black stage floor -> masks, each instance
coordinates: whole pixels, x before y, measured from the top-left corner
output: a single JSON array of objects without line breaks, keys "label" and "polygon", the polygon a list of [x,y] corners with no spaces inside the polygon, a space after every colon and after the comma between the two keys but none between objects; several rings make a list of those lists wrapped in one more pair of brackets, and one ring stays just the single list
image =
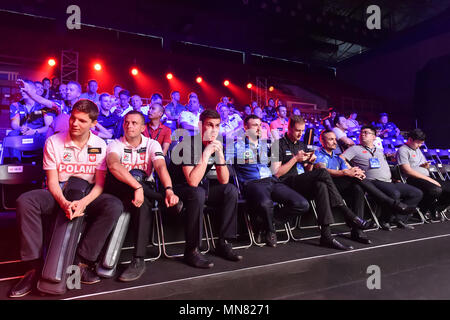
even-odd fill
[{"label": "black stage floor", "polygon": [[[303,300],[314,299],[450,299],[450,251],[447,247],[450,243],[450,221],[415,226],[415,230],[369,231],[368,235],[373,241],[372,245],[362,245],[351,241],[343,236],[342,240],[355,246],[355,251],[340,252],[318,246],[318,239],[314,239],[280,244],[277,248],[259,247],[253,246],[247,249],[238,249],[245,259],[240,262],[228,262],[210,253],[206,254],[215,262],[214,268],[207,270],[195,269],[184,264],[178,259],[161,258],[153,262],[146,262],[147,270],[141,278],[132,283],[121,283],[116,278],[103,280],[95,285],[82,285],[81,289],[74,289],[61,296],[42,296],[38,293],[31,294],[21,300],[66,299],[116,299],[120,300],[137,299],[202,300],[222,300],[299,299]],[[7,294],[10,288],[24,272],[22,264],[18,262],[0,263],[0,299],[8,299]],[[372,275],[367,273],[367,268],[374,265],[380,268],[380,289],[367,289],[368,278]],[[17,245],[15,235],[2,230],[0,252],[4,253],[7,246],[10,253]],[[8,221],[13,224],[13,214],[2,215],[3,227],[8,225]],[[14,241],[5,242],[5,236]],[[119,272],[126,266],[119,265]]]}]

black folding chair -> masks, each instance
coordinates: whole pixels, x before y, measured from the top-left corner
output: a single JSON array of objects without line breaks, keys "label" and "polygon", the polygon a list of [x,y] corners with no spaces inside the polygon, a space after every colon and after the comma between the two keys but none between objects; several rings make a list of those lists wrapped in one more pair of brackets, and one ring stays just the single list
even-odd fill
[{"label": "black folding chair", "polygon": [[[253,231],[251,216],[247,201],[245,199],[243,196],[242,186],[239,183],[235,170],[232,166],[229,166],[230,170],[230,178],[238,189],[239,191],[239,200],[238,204],[240,204],[242,208],[244,217],[246,224],[247,229],[249,233],[250,239],[252,244],[256,245],[261,247],[266,245],[265,243],[257,241],[254,230]],[[288,222],[284,222],[282,228],[276,228],[276,233],[285,232],[286,236],[286,240],[277,240],[277,244],[284,244],[290,241],[290,234],[289,229]],[[279,206],[280,205],[274,202],[275,206]],[[249,247],[250,245],[246,246]]]},{"label": "black folding chair", "polygon": [[3,140],[2,145],[2,149],[0,157],[2,165],[4,162],[4,151],[6,148],[15,149],[20,151],[23,159],[34,159],[36,158],[41,159],[43,155],[41,151],[31,155],[27,154],[24,154],[24,152],[28,152],[35,151],[43,149],[45,143],[45,139],[40,136],[6,136]]},{"label": "black folding chair", "polygon": [[[406,184],[406,177],[402,174],[401,169],[399,165],[395,165],[395,166],[390,165],[391,173],[393,181],[394,180],[400,181],[400,183]],[[426,220],[421,211],[417,208],[416,212],[419,218],[420,222],[412,223],[407,223],[410,225],[418,225],[426,223]]]}]

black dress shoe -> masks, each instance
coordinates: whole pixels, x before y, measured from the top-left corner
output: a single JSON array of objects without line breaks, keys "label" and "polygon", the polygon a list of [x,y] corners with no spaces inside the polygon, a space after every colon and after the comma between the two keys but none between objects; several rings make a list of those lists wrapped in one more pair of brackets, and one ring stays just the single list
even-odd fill
[{"label": "black dress shoe", "polygon": [[370,244],[372,243],[370,239],[359,229],[352,229],[351,232],[351,239],[357,242],[365,244]]},{"label": "black dress shoe", "polygon": [[326,247],[334,249],[346,251],[351,250],[355,249],[354,248],[353,246],[348,246],[341,243],[337,240],[334,238],[323,238],[323,236],[320,240],[320,245]]},{"label": "black dress shoe", "polygon": [[144,258],[140,257],[134,257],[130,264],[121,275],[118,279],[123,282],[128,282],[136,280],[141,277],[144,272],[146,268]]},{"label": "black dress shoe", "polygon": [[272,247],[276,247],[277,245],[277,239],[276,232],[272,232],[268,231],[266,234],[265,241],[268,246]]},{"label": "black dress shoe", "polygon": [[199,249],[195,249],[195,250],[191,252],[185,253],[184,258],[185,263],[193,267],[207,269],[214,267],[214,263],[206,259],[203,254],[202,254],[197,250]]},{"label": "black dress shoe", "polygon": [[407,224],[406,225],[403,221],[399,220],[394,223],[396,224],[398,228],[404,229],[408,229],[411,230],[416,229],[412,226]]},{"label": "black dress shoe", "polygon": [[243,259],[243,257],[234,252],[233,251],[231,244],[227,243],[223,244],[220,244],[216,249],[216,254],[227,260],[232,261],[239,261]]},{"label": "black dress shoe", "polygon": [[439,221],[441,222],[445,221],[445,219],[443,215],[437,210],[432,210],[432,212],[430,214],[431,220],[435,221]]},{"label": "black dress shoe", "polygon": [[10,299],[11,298],[17,298],[25,296],[31,292],[36,284],[38,279],[38,274],[35,268],[25,273],[24,277],[12,288],[9,294]]},{"label": "black dress shoe", "polygon": [[394,203],[393,207],[397,212],[397,213],[405,215],[417,213],[417,208],[413,206],[409,206],[401,202],[397,202],[395,203]]},{"label": "black dress shoe", "polygon": [[392,231],[392,228],[389,222],[380,222],[380,226],[382,230],[388,231]]},{"label": "black dress shoe", "polygon": [[80,262],[79,264],[78,262],[79,269],[80,267],[81,278],[80,282],[84,284],[94,284],[100,282],[100,277],[96,274],[95,269],[95,267]]},{"label": "black dress shoe", "polygon": [[352,220],[352,225],[362,230],[366,230],[372,228],[373,228],[373,224],[372,220],[365,220],[357,216],[355,216]]}]

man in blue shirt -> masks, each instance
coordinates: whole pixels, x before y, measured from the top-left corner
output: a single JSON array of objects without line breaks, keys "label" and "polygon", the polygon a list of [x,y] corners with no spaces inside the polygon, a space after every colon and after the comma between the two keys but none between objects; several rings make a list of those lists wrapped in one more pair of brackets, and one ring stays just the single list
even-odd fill
[{"label": "man in blue shirt", "polygon": [[261,134],[261,119],[255,115],[250,115],[245,118],[244,123],[244,128],[246,132],[246,138],[237,142],[236,141],[233,155],[228,157],[230,161],[232,157],[236,173],[244,195],[248,202],[250,208],[254,208],[254,212],[260,214],[262,222],[260,227],[265,234],[265,241],[268,246],[275,247],[277,243],[276,231],[273,223],[274,213],[274,201],[284,205],[283,210],[285,214],[292,215],[298,215],[308,211],[309,205],[306,199],[273,176],[269,164],[268,144],[258,139]]},{"label": "man in blue shirt", "polygon": [[121,117],[116,114],[111,112],[111,96],[107,93],[101,93],[99,100],[99,113],[97,121],[97,124],[95,128],[96,134],[100,137],[104,139],[109,139],[114,138],[114,134],[117,127],[121,121]]}]

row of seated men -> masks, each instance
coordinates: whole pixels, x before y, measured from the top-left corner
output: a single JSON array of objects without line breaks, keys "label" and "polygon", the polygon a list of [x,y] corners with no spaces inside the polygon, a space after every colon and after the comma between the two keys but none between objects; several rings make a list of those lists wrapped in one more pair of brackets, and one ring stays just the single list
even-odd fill
[{"label": "row of seated men", "polygon": [[[42,226],[43,217],[66,216],[68,221],[87,215],[88,225],[78,245],[74,262],[81,268],[81,283],[92,284],[101,281],[95,270],[101,250],[122,212],[129,209],[133,220],[134,244],[133,260],[118,279],[122,281],[137,280],[145,271],[145,249],[148,244],[152,221],[150,210],[154,199],[161,199],[164,207],[180,213],[183,206],[185,237],[184,261],[189,265],[198,268],[211,268],[215,264],[199,251],[202,235],[203,212],[206,199],[209,206],[213,206],[219,221],[217,255],[231,261],[240,261],[243,257],[232,249],[231,241],[236,238],[239,190],[230,178],[230,167],[236,173],[242,193],[258,224],[255,231],[268,246],[277,247],[277,237],[274,225],[274,216],[300,216],[309,211],[309,200],[315,200],[320,230],[320,245],[339,250],[350,250],[354,248],[332,236],[330,225],[334,222],[334,213],[341,212],[351,230],[351,240],[365,244],[372,243],[363,230],[373,227],[373,222],[363,219],[365,191],[383,207],[380,222],[384,230],[391,230],[391,224],[411,229],[405,220],[420,207],[435,212],[449,204],[450,187],[448,182],[432,180],[426,172],[426,165],[418,147],[426,137],[420,131],[413,131],[407,143],[398,155],[399,161],[408,177],[407,184],[394,182],[383,154],[374,144],[376,129],[370,126],[361,127],[360,144],[349,148],[339,157],[335,155],[336,137],[332,131],[324,131],[321,135],[322,148],[313,153],[301,140],[306,122],[299,116],[291,115],[287,133],[268,148],[268,144],[261,139],[261,119],[253,114],[244,119],[245,136],[225,142],[225,148],[219,136],[221,117],[217,111],[206,109],[200,116],[197,136],[183,135],[183,139],[172,150],[168,169],[160,143],[143,135],[145,128],[145,118],[139,111],[130,111],[124,117],[123,126],[124,136],[108,145],[90,130],[96,126],[99,113],[97,106],[86,98],[74,103],[68,122],[68,130],[52,135],[45,143],[43,167],[46,173],[48,189],[35,190],[22,194],[17,200],[17,214],[20,236],[20,256],[30,270],[10,291],[10,297],[21,297],[31,292],[40,276],[43,263],[43,237],[48,231]],[[154,191],[153,171],[158,175],[162,188],[162,195]],[[214,166],[218,183],[209,184],[206,176]],[[76,198],[72,197],[74,189],[83,191]]]}]

